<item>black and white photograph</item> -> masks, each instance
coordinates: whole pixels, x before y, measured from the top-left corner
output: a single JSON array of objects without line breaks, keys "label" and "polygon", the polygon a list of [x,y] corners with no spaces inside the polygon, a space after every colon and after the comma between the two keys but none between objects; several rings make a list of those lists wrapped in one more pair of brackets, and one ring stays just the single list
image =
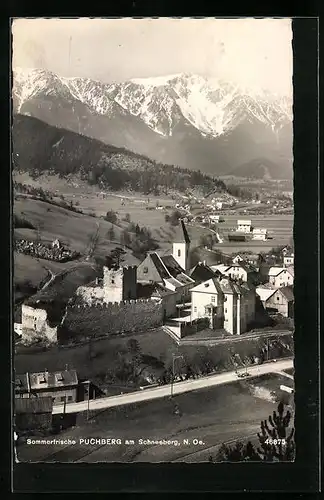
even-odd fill
[{"label": "black and white photograph", "polygon": [[293,78],[292,20],[288,18],[143,18],[17,18],[12,21],[12,139],[13,237],[13,424],[15,461],[21,463],[154,463],[295,462],[294,299]]}]

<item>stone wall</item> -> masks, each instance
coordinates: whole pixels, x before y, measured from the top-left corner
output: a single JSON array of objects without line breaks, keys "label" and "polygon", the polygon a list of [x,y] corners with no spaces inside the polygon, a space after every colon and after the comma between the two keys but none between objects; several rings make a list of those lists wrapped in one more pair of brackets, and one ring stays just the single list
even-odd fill
[{"label": "stone wall", "polygon": [[163,303],[148,299],[140,299],[116,303],[104,303],[92,306],[83,303],[68,305],[65,318],[59,329],[58,336],[60,343],[72,338],[86,338],[92,336],[107,336],[124,333],[142,331],[162,325],[163,319]]},{"label": "stone wall", "polygon": [[198,332],[205,329],[209,328],[209,322],[208,318],[199,318],[187,323],[182,322],[178,322],[170,320],[166,321],[165,324],[169,330],[170,330],[179,338],[183,338],[189,335],[193,335]]},{"label": "stone wall", "polygon": [[103,287],[99,286],[94,287],[88,286],[79,286],[76,292],[76,295],[80,296],[84,301],[90,305],[96,302],[104,299],[104,291]]},{"label": "stone wall", "polygon": [[48,323],[47,310],[40,308],[35,308],[22,304],[22,327],[21,331],[23,341],[32,341],[37,339],[35,338],[40,338],[48,341],[52,343],[57,341],[57,326],[51,327]]}]

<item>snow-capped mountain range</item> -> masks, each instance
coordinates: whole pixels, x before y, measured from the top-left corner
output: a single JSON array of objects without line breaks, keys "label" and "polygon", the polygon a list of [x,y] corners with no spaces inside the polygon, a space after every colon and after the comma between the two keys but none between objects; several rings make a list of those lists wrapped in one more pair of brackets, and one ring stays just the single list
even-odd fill
[{"label": "snow-capped mountain range", "polygon": [[[123,146],[139,153],[146,154],[160,161],[170,162],[191,168],[199,168],[213,173],[216,163],[222,163],[223,167],[215,170],[230,170],[247,161],[260,157],[267,157],[275,160],[280,157],[291,163],[292,123],[292,99],[274,95],[260,89],[248,89],[223,81],[190,74],[180,74],[153,78],[135,79],[121,83],[104,83],[80,77],[70,78],[62,77],[46,70],[34,69],[15,69],[13,77],[13,104],[15,112],[35,116],[52,125],[63,127],[118,146]],[[226,153],[226,148],[236,148],[235,154]]]}]

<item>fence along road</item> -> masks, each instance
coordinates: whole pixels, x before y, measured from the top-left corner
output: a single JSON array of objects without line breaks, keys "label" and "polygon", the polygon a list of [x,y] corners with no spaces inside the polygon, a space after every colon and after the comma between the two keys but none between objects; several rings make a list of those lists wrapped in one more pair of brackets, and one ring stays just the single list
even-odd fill
[{"label": "fence along road", "polygon": [[[89,401],[89,410],[97,410],[119,406],[166,397],[171,395],[171,384],[145,390],[122,395],[107,397]],[[174,395],[215,386],[222,385],[241,380],[234,371],[224,373],[198,379],[174,383],[173,390]],[[247,379],[269,373],[272,373],[293,368],[293,358],[286,358],[275,362],[270,362],[260,365],[248,367],[248,376],[244,377]],[[67,403],[65,409],[65,413],[76,413],[86,411],[88,407],[88,401],[84,401],[77,403]],[[64,413],[64,404],[53,405],[53,414],[60,414]]]}]

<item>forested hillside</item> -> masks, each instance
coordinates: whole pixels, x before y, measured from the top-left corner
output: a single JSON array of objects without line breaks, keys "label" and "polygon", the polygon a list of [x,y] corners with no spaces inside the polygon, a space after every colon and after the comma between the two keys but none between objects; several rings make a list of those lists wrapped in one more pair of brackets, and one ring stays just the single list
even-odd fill
[{"label": "forested hillside", "polygon": [[79,174],[83,180],[102,188],[116,191],[128,189],[146,194],[168,194],[173,191],[184,192],[193,188],[201,190],[202,195],[214,190],[226,191],[226,186],[223,181],[201,173],[199,169],[193,171],[173,165],[167,165],[153,161],[148,158],[124,149],[111,146],[67,130],[54,127],[30,116],[16,115],[13,119],[13,167],[18,171],[29,172],[32,176],[37,177],[45,173],[55,173],[63,177],[69,174]]}]

